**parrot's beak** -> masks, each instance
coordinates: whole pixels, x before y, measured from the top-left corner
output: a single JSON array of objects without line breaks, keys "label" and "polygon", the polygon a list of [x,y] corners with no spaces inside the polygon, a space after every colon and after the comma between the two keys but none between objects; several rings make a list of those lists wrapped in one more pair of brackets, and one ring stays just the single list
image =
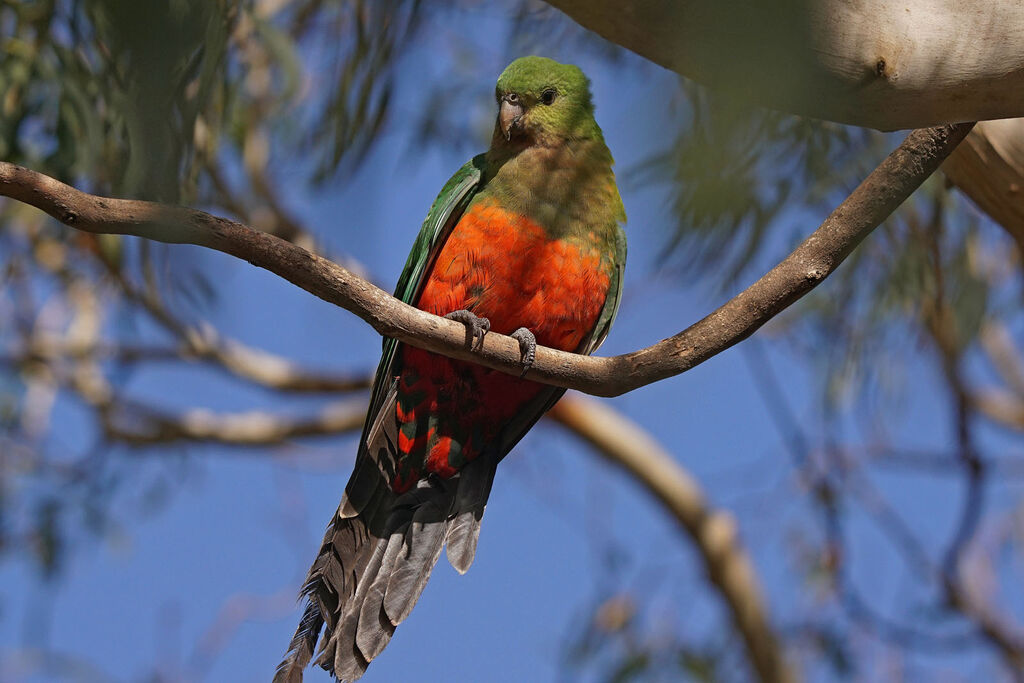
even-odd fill
[{"label": "parrot's beak", "polygon": [[502,132],[506,140],[510,140],[513,131],[521,129],[521,123],[524,112],[523,106],[517,95],[511,93],[504,96],[501,101],[499,112],[499,124]]}]

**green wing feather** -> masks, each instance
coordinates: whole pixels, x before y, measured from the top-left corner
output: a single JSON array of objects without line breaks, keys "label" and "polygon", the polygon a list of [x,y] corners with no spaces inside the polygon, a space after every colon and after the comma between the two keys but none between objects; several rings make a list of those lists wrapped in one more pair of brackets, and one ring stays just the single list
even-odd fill
[{"label": "green wing feather", "polygon": [[[412,304],[421,291],[427,274],[451,231],[480,187],[486,156],[481,154],[473,158],[459,169],[444,186],[433,203],[421,227],[395,289],[394,296],[405,303]],[[382,356],[375,377],[370,404],[369,415],[362,436],[363,443],[393,379],[392,367],[398,342],[386,336],[383,340]]]},{"label": "green wing feather", "polygon": [[594,327],[577,352],[588,355],[598,349],[605,340],[616,317],[620,306],[625,263],[627,254],[626,236],[620,224],[616,232],[614,269],[610,281],[608,294],[605,303]]}]

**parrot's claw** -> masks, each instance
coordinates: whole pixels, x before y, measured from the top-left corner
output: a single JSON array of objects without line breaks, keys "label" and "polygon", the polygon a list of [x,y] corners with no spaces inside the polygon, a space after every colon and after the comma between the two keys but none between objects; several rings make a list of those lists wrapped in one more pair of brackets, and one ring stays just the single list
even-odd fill
[{"label": "parrot's claw", "polygon": [[483,317],[479,317],[470,311],[465,309],[460,309],[447,314],[445,318],[459,322],[466,326],[467,336],[467,343],[470,349],[476,348],[478,349],[482,348],[484,336],[490,329],[490,322],[488,318]]},{"label": "parrot's claw", "polygon": [[511,334],[510,336],[518,341],[520,347],[521,361],[523,365],[523,370],[520,377],[524,377],[533,365],[535,359],[537,343],[535,335],[528,329],[524,327],[520,327]]}]

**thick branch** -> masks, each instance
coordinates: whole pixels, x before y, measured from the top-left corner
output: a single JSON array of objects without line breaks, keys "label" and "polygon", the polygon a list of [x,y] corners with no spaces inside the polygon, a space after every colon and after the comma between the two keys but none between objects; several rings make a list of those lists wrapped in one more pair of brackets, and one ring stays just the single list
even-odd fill
[{"label": "thick branch", "polygon": [[586,441],[608,460],[624,469],[644,486],[680,523],[698,549],[709,577],[724,599],[736,628],[742,636],[750,662],[762,681],[789,681],[795,678],[786,665],[782,649],[768,621],[762,595],[751,561],[738,540],[735,521],[727,512],[714,510],[708,506],[697,482],[646,432],[618,413],[599,402],[567,394],[547,415]]},{"label": "thick branch", "polygon": [[976,204],[1011,235],[1024,255],[1024,118],[981,122],[967,139],[942,166],[945,175]]},{"label": "thick branch", "polygon": [[[912,132],[801,245],[767,274],[704,319],[676,335],[645,349],[610,358],[581,356],[540,347],[529,379],[604,396],[614,396],[686,371],[751,335],[755,331],[830,275],[855,247],[927,178],[966,135],[973,124],[961,124]],[[353,312],[382,334],[418,347],[518,375],[521,369],[518,343],[510,337],[488,333],[480,351],[469,350],[463,325],[424,312],[401,302],[342,267],[290,243],[234,222],[195,210],[140,201],[103,198],[83,193],[54,179],[15,165],[0,161],[0,194],[38,207],[69,226],[92,233],[128,234],[170,243],[188,243],[222,251],[270,271],[325,300]]]},{"label": "thick branch", "polygon": [[943,167],[948,177],[1024,247],[1024,119],[1010,119],[1024,116],[1024,16],[1018,0],[997,0],[981,4],[965,2],[938,4],[928,0],[893,3],[886,0],[823,0],[783,3],[772,0],[641,0],[627,4],[605,0],[547,0],[584,27],[668,69],[709,86],[782,111],[884,130],[975,120],[984,121]]},{"label": "thick branch", "polygon": [[887,0],[799,0],[793,3],[770,0],[637,0],[628,4],[612,0],[547,0],[584,27],[664,67],[696,81],[782,111],[884,130],[914,128],[966,121],[1024,116],[1024,19],[1019,0],[990,0],[984,3],[913,0],[898,3]]}]

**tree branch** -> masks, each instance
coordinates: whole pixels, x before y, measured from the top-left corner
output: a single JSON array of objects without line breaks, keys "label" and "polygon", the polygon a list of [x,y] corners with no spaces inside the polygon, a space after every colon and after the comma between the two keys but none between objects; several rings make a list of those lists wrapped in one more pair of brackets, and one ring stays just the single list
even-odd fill
[{"label": "tree branch", "polygon": [[981,209],[1006,230],[1015,241],[1020,252],[1024,255],[1024,118],[981,122],[963,144],[949,158],[941,167],[947,178],[969,197]]},{"label": "tree branch", "polygon": [[547,413],[549,417],[592,446],[609,461],[625,470],[654,496],[680,523],[699,551],[709,578],[724,599],[736,628],[742,636],[748,658],[762,682],[795,681],[794,673],[787,668],[782,649],[768,620],[760,588],[751,561],[738,540],[735,520],[728,512],[714,510],[708,506],[697,482],[644,430],[604,404],[578,396],[566,395]]},{"label": "tree branch", "polygon": [[102,425],[105,437],[134,446],[163,445],[182,442],[209,443],[236,446],[274,446],[299,438],[336,435],[360,430],[366,416],[366,403],[361,400],[335,402],[324,407],[313,416],[291,417],[260,411],[230,414],[220,414],[204,409],[191,409],[179,414],[165,413],[132,401],[114,400],[103,416]]},{"label": "tree branch", "polygon": [[[896,209],[938,166],[971,129],[972,123],[913,131],[801,245],[762,278],[702,320],[683,331],[648,348],[615,357],[590,357],[538,347],[535,364],[526,377],[533,380],[604,396],[615,396],[685,371],[741,341],[825,279],[875,227]],[[134,235],[163,242],[192,244],[222,251],[270,271],[317,296],[358,315],[381,334],[441,354],[478,363],[513,375],[521,372],[519,345],[513,338],[488,333],[479,352],[469,349],[464,326],[404,304],[342,267],[290,243],[229,220],[195,210],[141,201],[105,198],[83,193],[57,180],[10,163],[0,162],[0,194],[40,208],[65,224],[86,232]]]},{"label": "tree branch", "polygon": [[364,375],[347,375],[331,371],[307,369],[288,359],[224,336],[209,324],[189,325],[173,314],[155,292],[138,288],[120,271],[110,271],[125,296],[141,305],[159,325],[179,340],[176,359],[205,361],[239,378],[267,388],[281,391],[318,393],[351,392],[369,388],[369,379]]},{"label": "tree branch", "polygon": [[582,26],[651,61],[695,81],[781,111],[883,130],[917,128],[952,122],[1024,116],[1024,29],[1018,0],[998,0],[979,5],[968,2],[948,3],[920,0],[895,3],[884,0],[822,0],[779,3],[771,0],[635,0],[629,4],[610,0],[546,0]]},{"label": "tree branch", "polygon": [[1024,399],[1024,359],[1021,358],[1007,327],[1002,321],[992,319],[987,321],[982,325],[979,335],[981,346],[992,365],[1002,380],[1011,391]]}]

